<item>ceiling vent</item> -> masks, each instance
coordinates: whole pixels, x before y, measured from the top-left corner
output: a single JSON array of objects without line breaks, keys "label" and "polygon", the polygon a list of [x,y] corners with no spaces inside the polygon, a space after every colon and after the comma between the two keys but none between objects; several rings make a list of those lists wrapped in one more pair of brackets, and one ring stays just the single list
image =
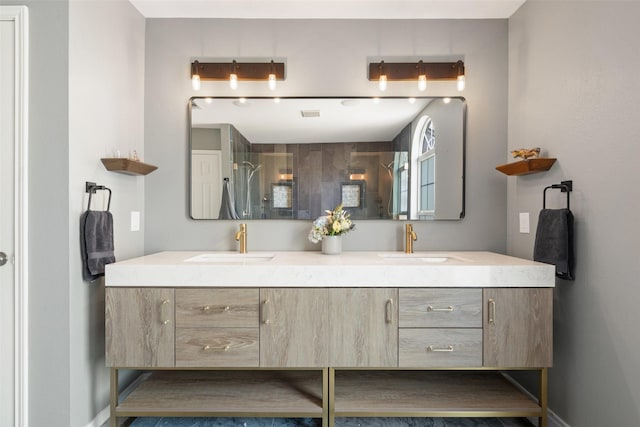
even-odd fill
[{"label": "ceiling vent", "polygon": [[318,117],[320,117],[320,111],[318,110],[301,110],[301,114],[303,118]]}]

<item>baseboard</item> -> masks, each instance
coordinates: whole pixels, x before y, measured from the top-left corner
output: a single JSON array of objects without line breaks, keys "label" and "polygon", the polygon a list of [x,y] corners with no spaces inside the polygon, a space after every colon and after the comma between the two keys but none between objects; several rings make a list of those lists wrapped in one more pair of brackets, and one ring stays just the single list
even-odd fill
[{"label": "baseboard", "polygon": [[[549,408],[547,408],[548,423],[548,427],[572,427],[563,420]],[[521,391],[534,400],[537,400],[537,397],[532,394],[527,390],[512,377],[509,374],[503,373],[503,376],[506,378],[515,386]],[[535,426],[539,424],[537,424],[538,419],[531,417],[527,419]]]},{"label": "baseboard", "polygon": [[[90,423],[84,427],[100,427],[106,425],[110,419],[110,404],[99,412]],[[146,378],[146,374],[141,374],[136,378],[120,393],[120,397],[123,397],[127,395],[134,389]]]},{"label": "baseboard", "polygon": [[110,413],[110,408],[111,407],[107,406],[97,414],[94,418],[86,427],[100,427],[102,426],[109,421]]}]

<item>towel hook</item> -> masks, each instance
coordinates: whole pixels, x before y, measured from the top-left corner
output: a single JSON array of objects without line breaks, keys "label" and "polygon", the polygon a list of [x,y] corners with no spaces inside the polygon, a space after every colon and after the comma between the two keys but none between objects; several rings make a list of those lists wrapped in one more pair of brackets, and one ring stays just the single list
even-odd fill
[{"label": "towel hook", "polygon": [[85,192],[90,194],[89,195],[87,210],[90,210],[91,206],[92,194],[95,194],[97,190],[105,190],[109,192],[107,208],[106,211],[110,211],[110,205],[112,193],[111,189],[102,185],[96,185],[96,183],[90,182],[85,182]]},{"label": "towel hook", "polygon": [[568,181],[563,181],[559,184],[554,184],[550,186],[545,187],[543,191],[543,209],[547,208],[546,207],[546,191],[549,189],[559,189],[563,192],[567,193],[567,209],[570,210],[570,193],[572,190],[572,181],[570,180]]}]

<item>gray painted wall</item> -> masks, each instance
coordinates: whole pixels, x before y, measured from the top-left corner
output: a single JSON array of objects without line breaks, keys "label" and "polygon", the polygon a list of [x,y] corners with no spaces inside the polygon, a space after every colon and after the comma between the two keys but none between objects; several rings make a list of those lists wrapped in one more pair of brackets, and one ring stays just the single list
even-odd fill
[{"label": "gray painted wall", "polygon": [[[640,299],[638,249],[639,228],[636,215],[640,210],[640,169],[636,166],[640,153],[637,96],[640,92],[640,81],[634,72],[640,65],[640,28],[636,20],[640,15],[640,3],[623,1],[592,2],[578,1],[555,2],[530,0],[509,20],[509,149],[539,146],[558,161],[548,173],[508,179],[508,254],[526,258],[532,258],[534,234],[519,234],[518,229],[518,212],[531,212],[534,231],[542,201],[542,190],[547,185],[571,178],[575,184],[570,203],[575,216],[575,234],[577,265],[575,283],[558,280],[555,293],[554,368],[550,370],[550,408],[573,427],[640,426],[640,343],[638,332]],[[558,192],[548,199],[552,206],[559,206],[565,201]]]},{"label": "gray painted wall", "polygon": [[[468,102],[467,177],[467,216],[463,221],[428,222],[416,223],[416,250],[438,250],[455,249],[505,251],[506,233],[506,179],[494,170],[495,165],[503,162],[506,149],[508,24],[506,20],[377,21],[373,20],[226,20],[200,19],[147,19],[145,93],[145,144],[146,160],[160,168],[145,179],[146,226],[145,253],[167,250],[235,250],[237,245],[233,238],[238,221],[194,221],[189,219],[187,203],[188,187],[187,102],[190,96],[272,96],[265,84],[243,83],[235,93],[224,83],[203,82],[201,92],[191,90],[189,71],[192,59],[235,58],[287,58],[287,80],[279,84],[276,94],[282,96],[378,96],[377,84],[367,81],[367,57],[399,58],[418,55],[440,59],[444,56],[462,57],[466,63],[467,85],[464,95]],[[254,221],[248,221],[248,250],[319,250],[319,246],[306,240],[311,221]],[[403,245],[403,224],[398,221],[358,221],[356,231],[346,235],[344,250],[400,250]],[[414,82],[390,83],[385,95],[420,95]],[[425,95],[458,96],[454,83],[432,83]]]},{"label": "gray painted wall", "polygon": [[[69,365],[70,426],[86,426],[109,402],[109,370],[104,364],[104,280],[100,279],[92,284],[82,281],[79,251],[79,217],[87,208],[88,196],[85,192],[85,181],[91,181],[109,187],[113,193],[110,210],[114,218],[114,240],[116,260],[122,260],[143,254],[144,226],[137,232],[130,231],[130,211],[138,211],[144,217],[144,178],[124,175],[107,171],[100,161],[100,157],[112,157],[115,148],[126,156],[134,150],[144,159],[144,41],[145,19],[127,0],[74,1],[69,6],[69,210],[68,215],[69,237]],[[105,209],[105,192],[100,192],[93,198],[92,209]],[[122,376],[121,383],[125,383],[131,378],[131,374]]]}]

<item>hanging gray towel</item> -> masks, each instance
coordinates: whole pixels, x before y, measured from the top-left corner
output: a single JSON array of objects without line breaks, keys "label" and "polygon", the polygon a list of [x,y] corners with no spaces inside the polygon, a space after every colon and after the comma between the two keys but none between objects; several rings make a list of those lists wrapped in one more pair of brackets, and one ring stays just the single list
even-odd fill
[{"label": "hanging gray towel", "polygon": [[99,277],[104,276],[106,264],[115,262],[113,232],[113,218],[111,213],[107,211],[94,211],[88,210],[81,215],[80,220],[80,226],[81,254],[83,267],[82,269],[83,279],[87,281],[93,281]]},{"label": "hanging gray towel", "polygon": [[566,280],[574,280],[573,225],[574,220],[572,212],[568,209],[542,209],[540,212],[536,234],[533,260],[555,265],[556,267],[556,276]]},{"label": "hanging gray towel", "polygon": [[229,181],[226,177],[223,184],[223,189],[220,209],[218,219],[239,219],[234,207],[234,203],[230,192],[229,185]]}]

